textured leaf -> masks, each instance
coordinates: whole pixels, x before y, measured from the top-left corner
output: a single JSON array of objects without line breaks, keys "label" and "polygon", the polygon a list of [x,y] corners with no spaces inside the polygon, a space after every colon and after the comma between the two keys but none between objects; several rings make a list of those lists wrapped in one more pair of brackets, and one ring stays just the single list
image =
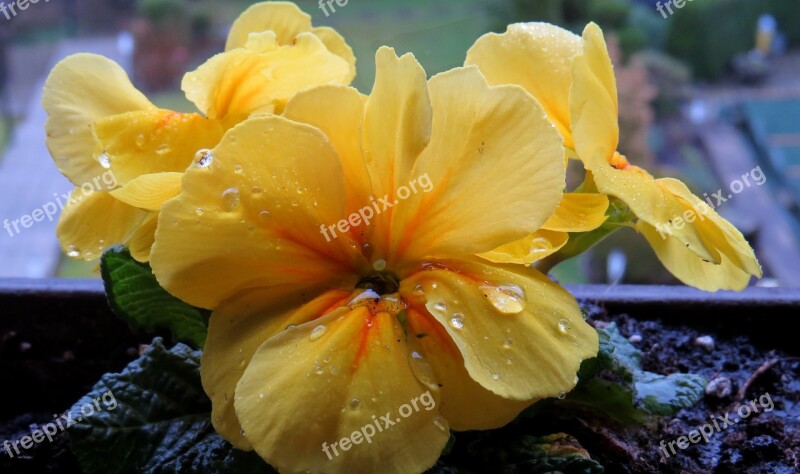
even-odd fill
[{"label": "textured leaf", "polygon": [[77,422],[69,431],[73,451],[86,474],[163,473],[170,472],[214,474],[242,472],[251,473],[271,473],[276,472],[255,454],[237,450],[215,433],[210,420],[211,404],[201,386],[199,369],[200,353],[180,343],[171,350],[165,348],[160,338],[156,338],[140,358],[128,365],[121,373],[104,375],[88,394],[78,401],[70,410],[71,418]]},{"label": "textured leaf", "polygon": [[159,285],[148,264],[137,262],[130,254],[126,247],[116,246],[109,249],[103,254],[101,262],[101,272],[107,296],[112,310],[126,321],[134,330],[153,331],[159,328],[165,328],[171,331],[176,340],[188,343],[197,348],[203,347],[207,333],[208,312],[189,305],[169,294]]}]

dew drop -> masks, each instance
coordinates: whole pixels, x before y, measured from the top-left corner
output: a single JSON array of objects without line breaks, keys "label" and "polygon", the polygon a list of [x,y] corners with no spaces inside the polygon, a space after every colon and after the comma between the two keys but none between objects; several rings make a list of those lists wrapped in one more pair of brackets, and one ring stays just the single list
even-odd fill
[{"label": "dew drop", "polygon": [[412,358],[416,360],[420,360],[423,359],[423,356],[417,352],[415,351],[413,352],[412,353]]},{"label": "dew drop", "polygon": [[315,341],[321,338],[327,331],[327,327],[324,325],[317,325],[312,331],[310,335],[310,339],[311,341]]},{"label": "dew drop", "polygon": [[420,284],[419,284],[414,287],[414,293],[421,295],[424,294],[424,290],[422,285]]},{"label": "dew drop", "polygon": [[494,372],[491,374],[491,378],[496,381],[500,379],[500,377],[499,373]]},{"label": "dew drop", "polygon": [[377,259],[373,264],[373,269],[378,272],[381,272],[385,270],[387,265],[386,261],[383,259]]},{"label": "dew drop", "polygon": [[318,375],[322,375],[324,372],[323,368],[320,366],[318,365],[314,367],[314,373]]},{"label": "dew drop", "polygon": [[259,393],[259,397],[260,399],[264,399],[265,396],[263,392],[261,393]]},{"label": "dew drop", "polygon": [[239,206],[240,202],[240,193],[236,187],[226,189],[222,194],[223,208],[226,211],[230,212],[234,210]]},{"label": "dew drop", "polygon": [[558,327],[560,332],[564,334],[567,334],[570,330],[570,326],[569,321],[565,319],[561,319],[558,323]]},{"label": "dew drop", "polygon": [[143,134],[139,134],[136,138],[135,141],[136,145],[141,148],[144,144],[145,142],[145,138]]},{"label": "dew drop", "polygon": [[352,398],[350,401],[350,405],[351,409],[356,410],[359,408],[361,403],[359,399],[357,398]]},{"label": "dew drop", "polygon": [[[446,303],[442,301],[439,301],[434,304],[434,309],[436,309],[438,311],[446,311],[447,307]],[[455,314],[452,316],[456,316]]]},{"label": "dew drop", "polygon": [[508,349],[512,346],[513,342],[513,339],[509,337],[504,340],[503,345],[504,348]]},{"label": "dew drop", "polygon": [[446,432],[450,430],[449,429],[446,422],[440,415],[436,415],[433,419],[433,423],[436,427],[442,431]]},{"label": "dew drop", "polygon": [[156,149],[156,153],[159,155],[163,155],[168,153],[171,150],[168,144],[162,144]]},{"label": "dew drop", "polygon": [[254,195],[259,195],[262,193],[262,189],[258,186],[253,186],[251,189],[251,193]]},{"label": "dew drop", "polygon": [[484,286],[480,287],[483,293],[492,305],[500,312],[506,314],[516,314],[522,312],[525,306],[525,294],[523,289],[516,285],[502,285],[500,286]]},{"label": "dew drop", "polygon": [[265,220],[270,217],[270,212],[266,210],[262,210],[259,214],[258,217]]},{"label": "dew drop", "polygon": [[204,214],[204,210],[202,208],[198,208],[195,210],[195,214],[199,216],[202,216]]},{"label": "dew drop", "polygon": [[244,168],[240,165],[235,165],[233,169],[235,173],[241,173],[243,169]]},{"label": "dew drop", "polygon": [[103,168],[108,169],[111,167],[110,158],[104,151],[103,153],[99,155],[97,159],[99,163]]},{"label": "dew drop", "polygon": [[514,360],[510,357],[509,356],[506,360],[506,364],[508,365],[512,365],[513,361]]},{"label": "dew drop", "polygon": [[454,313],[452,318],[450,320],[450,324],[453,328],[458,329],[459,329],[463,328],[464,324],[463,319],[463,315],[460,313]]},{"label": "dew drop", "polygon": [[560,392],[557,397],[559,399],[564,399],[566,396],[566,392]]},{"label": "dew drop", "polygon": [[68,256],[72,258],[76,258],[80,257],[81,253],[80,252],[75,246],[69,246],[67,250],[67,256]]},{"label": "dew drop", "polygon": [[204,168],[208,167],[212,163],[214,158],[211,150],[207,149],[202,149],[197,151],[195,155],[194,162],[197,167]]}]

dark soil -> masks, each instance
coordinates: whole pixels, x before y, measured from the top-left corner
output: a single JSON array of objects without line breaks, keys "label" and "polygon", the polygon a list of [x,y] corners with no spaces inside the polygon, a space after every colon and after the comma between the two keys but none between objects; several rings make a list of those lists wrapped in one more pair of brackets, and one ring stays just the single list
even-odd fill
[{"label": "dark soil", "polygon": [[[662,321],[640,321],[626,315],[609,317],[601,312],[595,312],[595,325],[601,325],[608,321],[616,321],[624,336],[641,336],[641,341],[635,344],[643,353],[643,370],[665,374],[677,372],[693,372],[713,381],[703,400],[692,408],[683,410],[674,418],[662,419],[652,430],[642,429],[616,432],[612,435],[628,449],[617,451],[589,451],[611,472],[649,473],[654,472],[705,473],[800,473],[800,359],[797,354],[756,346],[747,335],[708,334],[686,326],[670,325]],[[683,451],[674,443],[675,455],[668,446],[662,450],[661,441],[667,444],[718,418],[725,418],[726,413],[733,426],[719,420],[707,444],[701,439]],[[714,349],[696,345],[696,338],[708,335],[714,339]],[[730,328],[739,334],[748,334],[747,326]],[[746,415],[754,406],[759,410],[741,418],[736,410]],[[791,326],[781,329],[792,331]]]},{"label": "dark soil", "polygon": [[[800,363],[798,350],[774,350],[775,345],[763,337],[751,336],[743,319],[711,318],[719,322],[710,325],[698,323],[635,319],[626,315],[609,316],[601,309],[592,306],[590,321],[599,327],[613,320],[643,353],[643,369],[658,373],[693,372],[715,381],[717,388],[694,407],[682,411],[675,417],[662,419],[651,426],[624,429],[612,426],[594,426],[588,421],[557,422],[536,428],[544,434],[562,431],[574,436],[586,450],[610,472],[644,473],[661,472],[699,473],[800,473]],[[80,312],[66,307],[64,312],[83,316],[71,316],[68,324],[53,324],[54,318],[41,316],[60,309],[30,307],[30,317],[0,318],[0,377],[4,402],[0,407],[0,441],[20,439],[68,408],[105,372],[118,371],[138,355],[138,343],[150,340],[149,336],[132,336],[125,325],[106,312],[100,301],[92,301],[95,312]],[[52,443],[46,441],[12,458],[0,446],[0,469],[2,473],[80,472],[75,459],[69,451],[67,436],[61,432]],[[668,443],[727,413],[731,421],[738,420],[737,409],[752,400],[759,411],[710,435],[708,444],[702,440],[683,450],[673,443],[676,454],[671,453]],[[707,334],[714,339],[714,349],[696,345],[696,339]],[[768,412],[758,400],[768,394],[775,408]],[[459,457],[459,438],[458,434],[451,458]],[[791,326],[775,330],[792,331]]]}]

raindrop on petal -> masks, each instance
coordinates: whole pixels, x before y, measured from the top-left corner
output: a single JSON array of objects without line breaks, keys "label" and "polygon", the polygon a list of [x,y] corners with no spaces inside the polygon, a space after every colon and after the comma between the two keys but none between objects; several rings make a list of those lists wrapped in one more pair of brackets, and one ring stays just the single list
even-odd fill
[{"label": "raindrop on petal", "polygon": [[226,189],[222,194],[223,208],[226,211],[230,212],[234,210],[239,206],[240,202],[240,193],[236,187]]},{"label": "raindrop on petal", "polygon": [[197,167],[204,168],[208,167],[212,163],[214,158],[211,150],[207,149],[202,149],[197,151],[195,155],[194,162]]},{"label": "raindrop on petal", "polygon": [[327,331],[327,327],[324,325],[317,325],[312,331],[310,335],[310,339],[311,341],[315,341],[321,338]]}]

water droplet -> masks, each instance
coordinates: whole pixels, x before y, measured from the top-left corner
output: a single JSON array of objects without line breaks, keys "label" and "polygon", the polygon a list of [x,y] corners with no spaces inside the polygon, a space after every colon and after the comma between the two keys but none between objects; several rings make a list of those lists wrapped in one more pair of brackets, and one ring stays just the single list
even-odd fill
[{"label": "water droplet", "polygon": [[81,254],[77,247],[70,245],[67,249],[67,256],[71,257],[72,258],[76,258],[80,257]]},{"label": "water droplet", "polygon": [[463,328],[464,324],[463,319],[463,315],[460,313],[454,313],[452,318],[450,320],[450,324],[453,328],[458,329],[459,329]]},{"label": "water droplet", "polygon": [[233,169],[235,173],[241,173],[243,169],[244,168],[240,165],[235,165]]},{"label": "water droplet", "polygon": [[424,292],[423,286],[420,284],[419,284],[414,287],[414,293],[422,295]]},{"label": "water droplet", "polygon": [[294,199],[291,203],[292,207],[297,207],[299,206],[299,202],[295,200]]},{"label": "water droplet", "polygon": [[486,297],[495,308],[502,313],[507,314],[516,314],[521,312],[525,307],[525,294],[523,289],[516,285],[502,285],[500,286],[481,286],[480,288]]},{"label": "water droplet", "polygon": [[350,405],[351,409],[356,410],[359,408],[361,403],[359,399],[358,398],[354,398],[350,400]]},{"label": "water droplet", "polygon": [[422,355],[415,351],[413,352],[412,353],[412,358],[416,360],[420,360],[424,358]]},{"label": "water droplet", "polygon": [[143,134],[138,134],[135,140],[135,142],[138,147],[143,147],[145,140],[145,138]]},{"label": "water droplet", "polygon": [[198,208],[195,210],[195,214],[199,216],[202,216],[204,214],[204,210],[202,208]]},{"label": "water droplet", "polygon": [[510,338],[506,338],[503,343],[503,347],[507,349],[511,347],[513,343],[513,339],[509,337]]},{"label": "water droplet", "polygon": [[362,292],[353,298],[348,304],[351,307],[359,305],[362,302],[366,300],[371,300],[380,299],[380,295],[371,289],[367,289]]},{"label": "water droplet", "polygon": [[569,321],[565,319],[561,319],[558,323],[558,327],[560,332],[564,334],[567,334],[570,330],[570,326]]},{"label": "water droplet", "polygon": [[380,272],[386,269],[387,264],[385,260],[383,259],[377,259],[373,264],[373,269],[378,272]]},{"label": "water droplet", "polygon": [[212,163],[214,158],[211,150],[207,149],[202,149],[197,151],[195,156],[194,161],[197,167],[203,168],[208,167]]},{"label": "water droplet", "polygon": [[270,217],[270,212],[266,210],[262,210],[259,214],[259,218],[264,219],[266,219]]},{"label": "water droplet", "polygon": [[108,169],[111,167],[110,158],[104,151],[103,153],[99,155],[97,159],[99,163],[103,168]]},{"label": "water droplet", "polygon": [[159,155],[163,155],[168,153],[171,150],[168,144],[162,144],[156,149],[156,153]]},{"label": "water droplet", "polygon": [[263,392],[261,392],[260,394],[259,392],[259,397],[260,399],[264,399],[265,396]]},{"label": "water droplet", "polygon": [[491,374],[491,378],[496,381],[500,379],[500,374],[495,372]]},{"label": "water droplet", "polygon": [[244,437],[246,437],[246,431],[245,433],[244,429],[241,430],[241,435]]},{"label": "water droplet", "polygon": [[433,423],[436,427],[442,431],[449,431],[449,429],[446,422],[440,415],[436,415],[433,419]]},{"label": "water droplet", "polygon": [[513,361],[514,360],[510,357],[509,356],[506,360],[507,365],[512,365]]},{"label": "water droplet", "polygon": [[258,186],[253,186],[251,189],[251,193],[254,195],[258,195],[262,193],[262,189]]},{"label": "water droplet", "polygon": [[434,309],[435,309],[438,311],[445,311],[447,310],[447,306],[445,302],[441,301],[437,301],[434,305]]},{"label": "water droplet", "polygon": [[322,375],[324,372],[323,368],[320,366],[318,365],[314,367],[314,373],[316,373],[318,375]]},{"label": "water droplet", "polygon": [[566,392],[560,392],[557,397],[559,399],[564,399],[566,396]]},{"label": "water droplet", "polygon": [[229,212],[235,210],[239,206],[240,202],[240,196],[239,192],[236,187],[226,189],[222,194],[223,209]]},{"label": "water droplet", "polygon": [[431,284],[431,288],[433,289],[437,289],[438,287],[438,283],[435,283],[435,282]]},{"label": "water droplet", "polygon": [[310,335],[310,339],[311,341],[315,341],[321,338],[327,331],[327,327],[324,325],[317,325],[312,331]]}]

